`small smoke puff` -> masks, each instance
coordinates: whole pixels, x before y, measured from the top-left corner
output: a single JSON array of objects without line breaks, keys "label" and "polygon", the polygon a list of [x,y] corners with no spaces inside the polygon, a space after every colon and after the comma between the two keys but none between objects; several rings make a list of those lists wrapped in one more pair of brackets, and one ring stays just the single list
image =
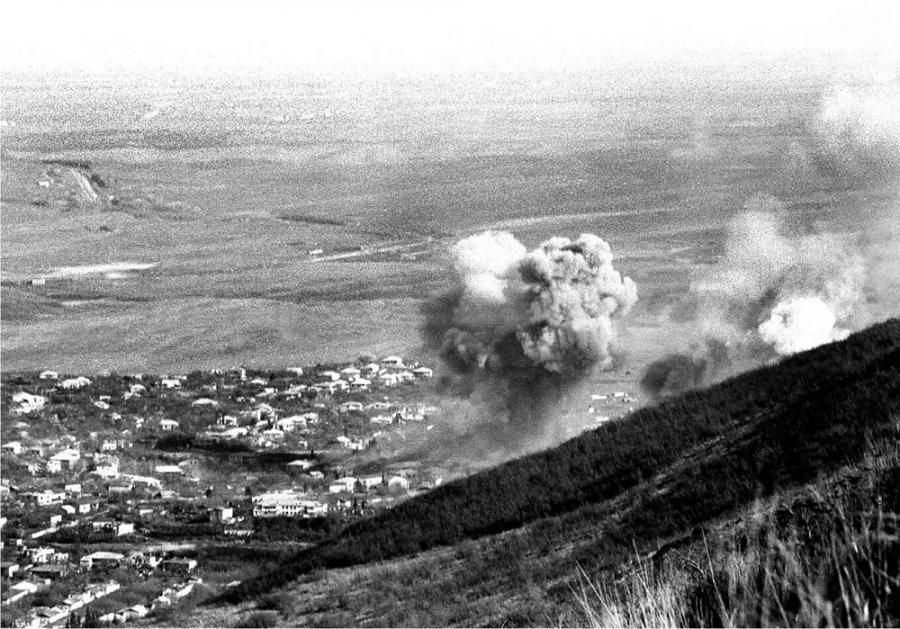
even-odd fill
[{"label": "small smoke puff", "polygon": [[758,330],[762,339],[773,346],[776,352],[781,355],[787,355],[811,349],[826,343],[845,338],[850,332],[836,327],[837,320],[833,312],[821,298],[813,296],[793,298],[778,304],[772,311],[770,318],[759,326]]},{"label": "small smoke puff", "polygon": [[877,176],[900,171],[900,85],[895,84],[872,86],[865,89],[841,89],[824,96],[818,115],[811,125],[820,163],[825,170],[842,176],[857,177]]}]

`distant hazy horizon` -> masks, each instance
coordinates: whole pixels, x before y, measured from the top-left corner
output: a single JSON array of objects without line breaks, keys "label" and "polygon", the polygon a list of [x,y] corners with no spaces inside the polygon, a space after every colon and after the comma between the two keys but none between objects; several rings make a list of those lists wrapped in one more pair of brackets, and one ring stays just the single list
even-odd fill
[{"label": "distant hazy horizon", "polygon": [[859,68],[896,70],[900,54],[900,8],[889,2],[745,2],[735,3],[691,2],[586,3],[489,2],[422,3],[397,0],[369,3],[350,1],[328,3],[264,1],[254,3],[161,1],[149,5],[92,0],[75,4],[59,2],[6,4],[2,12],[4,24],[0,41],[0,70],[7,78],[14,75],[46,76],[71,73],[86,76],[165,75],[208,76],[241,74],[335,76],[361,78],[492,72],[587,72],[607,69],[679,64],[706,66],[744,60],[767,63],[779,59],[810,66],[855,65]]}]

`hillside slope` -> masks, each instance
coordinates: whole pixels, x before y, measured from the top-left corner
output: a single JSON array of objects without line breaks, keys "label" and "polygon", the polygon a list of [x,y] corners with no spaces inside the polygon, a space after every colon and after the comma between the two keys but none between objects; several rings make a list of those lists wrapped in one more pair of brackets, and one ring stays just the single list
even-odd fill
[{"label": "hillside slope", "polygon": [[[562,622],[551,614],[552,601],[571,596],[574,571],[615,570],[637,555],[650,555],[676,541],[695,539],[700,528],[738,513],[755,501],[784,494],[860,461],[875,443],[896,443],[900,398],[900,320],[890,320],[848,338],[738,377],[703,391],[691,392],[570,441],[557,448],[523,458],[448,485],[344,530],[336,537],[285,560],[279,570],[247,582],[210,602],[247,610],[301,588],[305,605],[314,591],[317,603],[299,621],[291,595],[284,622],[339,624],[543,624]],[[385,574],[415,579],[419,603],[444,601],[442,615],[407,609],[383,609],[380,614],[359,613],[374,588],[383,587]],[[348,598],[346,578],[367,584],[356,596]],[[322,618],[308,617],[317,610],[332,610]],[[444,566],[439,576],[425,565]],[[369,567],[364,565],[397,558],[392,562]],[[279,595],[277,590],[296,581]]]},{"label": "hillside slope", "polygon": [[[900,356],[900,320],[892,320],[838,342],[743,375],[704,391],[693,392],[652,408],[642,409],[623,421],[610,424],[572,440],[555,449],[528,456],[440,488],[367,521],[348,528],[337,538],[289,560],[288,569],[230,593],[231,600],[318,567],[339,567],[388,558],[514,528],[528,522],[607,500],[657,475],[701,445],[725,438],[729,453],[696,462],[676,478],[662,479],[688,494],[708,494],[708,490],[687,472],[700,472],[718,486],[725,477],[736,482],[713,506],[707,504],[708,516],[717,514],[756,494],[758,488],[768,494],[780,485],[809,480],[822,470],[860,456],[866,439],[890,426],[890,409],[898,403]],[[657,498],[659,508],[666,507],[671,528],[692,519],[670,498],[671,490]],[[653,516],[653,529],[663,524]]]}]

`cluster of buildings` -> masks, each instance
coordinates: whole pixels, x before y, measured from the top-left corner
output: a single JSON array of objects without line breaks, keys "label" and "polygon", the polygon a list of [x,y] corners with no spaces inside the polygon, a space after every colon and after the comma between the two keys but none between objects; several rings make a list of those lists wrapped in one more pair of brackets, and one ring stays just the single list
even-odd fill
[{"label": "cluster of buildings", "polygon": [[632,412],[634,409],[635,400],[627,391],[615,391],[610,393],[596,394],[591,394],[591,402],[587,410],[589,414],[594,416],[595,423],[601,424],[616,418]]},{"label": "cluster of buildings", "polygon": [[[161,531],[206,518],[208,535],[253,536],[255,519],[290,518],[358,517],[440,483],[440,479],[415,470],[387,469],[378,474],[352,475],[353,459],[396,431],[423,430],[441,411],[421,402],[420,388],[434,376],[431,368],[390,355],[376,362],[308,369],[294,368],[280,372],[210,371],[178,376],[64,376],[50,370],[33,375],[4,375],[2,386],[2,441],[3,476],[0,491],[3,509],[2,582],[3,609],[20,626],[61,626],[75,611],[116,591],[109,583],[128,589],[109,577],[111,569],[139,575],[164,574],[165,586],[154,599],[104,612],[99,622],[128,623],[187,596],[201,579],[195,566],[173,572],[167,558],[138,552]],[[74,587],[51,605],[29,606],[32,598],[53,584],[64,591],[66,583],[82,583],[87,576],[87,589]],[[281,456],[280,472],[246,471],[241,463],[264,453]],[[129,541],[137,551],[125,555],[102,547],[112,541]],[[71,553],[56,540],[79,539],[81,552]],[[249,492],[250,482],[266,485],[265,492]],[[265,483],[266,474],[280,474],[278,483]],[[179,439],[194,445],[192,449],[178,450]],[[173,450],[160,449],[167,439]]]},{"label": "cluster of buildings", "polygon": [[[73,614],[87,605],[119,590],[121,586],[118,582],[111,580],[93,585],[81,591],[73,592],[60,603],[51,607],[43,606],[32,607],[28,613],[16,619],[13,624],[17,627],[57,627],[66,626]],[[24,581],[19,584],[11,586],[11,590],[17,590],[22,598],[37,591],[37,585],[32,581]],[[16,601],[11,598],[4,601],[4,606]]]},{"label": "cluster of buildings", "polygon": [[[99,622],[124,621],[142,617],[159,606],[166,606],[190,593],[195,585],[203,579],[193,574],[198,565],[195,559],[172,557],[135,550],[127,554],[117,552],[98,550],[83,555],[76,560],[72,555],[51,545],[34,546],[19,538],[10,549],[4,541],[4,560],[1,565],[3,582],[2,605],[5,614],[11,613],[15,605],[55,584],[71,582],[73,586],[52,605],[32,606],[16,616],[13,625],[20,627],[42,627],[63,626],[69,622],[73,614],[87,607],[97,608],[96,602],[122,589],[122,584],[114,578],[108,578],[115,571],[130,571],[135,577],[146,578],[153,574],[161,576],[164,586],[157,596],[149,598],[144,605],[128,605],[98,616]],[[88,586],[78,586],[86,576],[89,582]]]}]

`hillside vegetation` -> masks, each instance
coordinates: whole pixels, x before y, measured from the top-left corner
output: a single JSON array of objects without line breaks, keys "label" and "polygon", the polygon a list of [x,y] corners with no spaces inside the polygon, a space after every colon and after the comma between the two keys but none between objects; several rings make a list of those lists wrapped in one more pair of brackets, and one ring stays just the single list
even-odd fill
[{"label": "hillside vegetation", "polygon": [[[553,450],[531,455],[442,487],[369,520],[350,526],[333,538],[286,559],[278,570],[244,583],[214,600],[216,604],[253,599],[309,573],[392,559],[528,526],[532,538],[539,534],[549,548],[592,529],[589,542],[570,558],[589,571],[621,564],[638,553],[658,550],[663,542],[696,533],[695,529],[752,503],[809,482],[862,459],[874,444],[896,442],[900,399],[900,322],[896,318],[837,342],[737,377],[703,391],[691,392],[578,437]],[[504,619],[515,624],[548,621],[525,616]]]}]

